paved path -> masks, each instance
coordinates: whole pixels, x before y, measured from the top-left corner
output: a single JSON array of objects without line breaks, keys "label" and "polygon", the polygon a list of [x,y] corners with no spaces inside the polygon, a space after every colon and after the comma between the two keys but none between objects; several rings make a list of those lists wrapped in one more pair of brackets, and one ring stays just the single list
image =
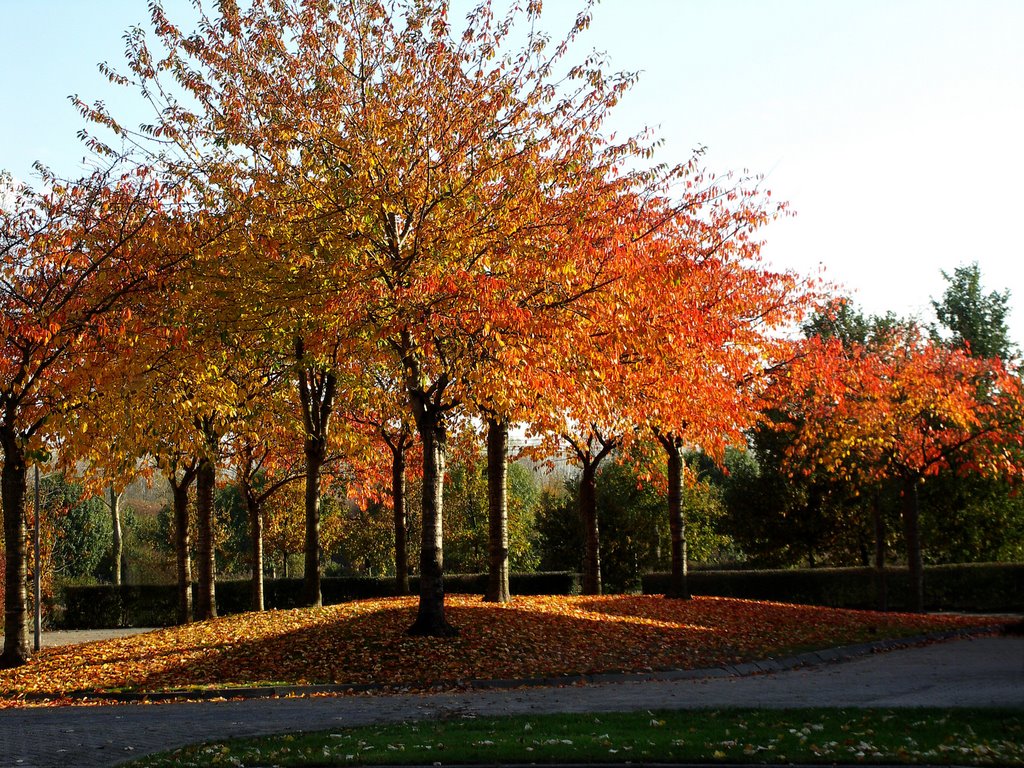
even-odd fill
[{"label": "paved path", "polygon": [[40,639],[41,647],[50,647],[77,644],[119,637],[124,637],[152,631],[152,628],[119,628],[113,629],[67,630],[47,631],[42,633]]},{"label": "paved path", "polygon": [[600,684],[583,686],[474,691],[428,695],[381,695],[326,698],[10,710],[0,713],[0,765],[42,768],[112,766],[136,756],[191,743],[232,737],[452,716],[641,710],[658,708],[848,706],[854,707],[981,706],[1024,708],[1024,636],[997,636],[959,640],[865,656],[844,662],[771,673],[738,676],[711,669],[705,678]]}]

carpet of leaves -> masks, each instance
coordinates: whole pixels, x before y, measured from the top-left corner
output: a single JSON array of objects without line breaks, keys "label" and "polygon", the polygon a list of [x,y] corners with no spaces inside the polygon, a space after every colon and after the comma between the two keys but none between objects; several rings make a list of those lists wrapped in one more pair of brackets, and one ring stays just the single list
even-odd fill
[{"label": "carpet of leaves", "polygon": [[440,684],[471,680],[516,680],[605,672],[710,667],[883,638],[895,638],[941,630],[998,623],[985,617],[889,614],[718,598],[677,601],[652,596],[552,597],[517,597],[505,605],[488,604],[473,596],[448,596],[447,617],[461,635],[449,639],[410,637],[404,631],[415,619],[416,598],[365,600],[321,608],[243,614],[111,640],[45,649],[23,667],[0,672],[0,697],[11,707],[26,693],[64,694],[79,691],[153,691],[254,686],[328,684],[421,690]]}]

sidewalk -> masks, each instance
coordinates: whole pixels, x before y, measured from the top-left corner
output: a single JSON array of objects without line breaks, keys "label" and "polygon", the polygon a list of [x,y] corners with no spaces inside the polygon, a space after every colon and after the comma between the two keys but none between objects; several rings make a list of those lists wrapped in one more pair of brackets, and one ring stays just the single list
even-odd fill
[{"label": "sidewalk", "polygon": [[847,661],[763,674],[732,675],[722,670],[705,670],[706,677],[676,680],[657,679],[580,686],[481,690],[430,695],[385,695],[168,704],[10,710],[0,713],[0,765],[40,768],[113,766],[138,756],[191,743],[235,737],[444,717],[724,707],[799,707],[822,706],[867,707],[1024,707],[1024,636],[997,636],[953,641],[864,656]]}]

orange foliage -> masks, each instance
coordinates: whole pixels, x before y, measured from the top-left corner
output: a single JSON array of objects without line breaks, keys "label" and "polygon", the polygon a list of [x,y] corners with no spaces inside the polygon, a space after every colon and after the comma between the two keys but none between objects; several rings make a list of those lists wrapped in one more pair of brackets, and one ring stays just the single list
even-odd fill
[{"label": "orange foliage", "polygon": [[1021,475],[1022,421],[1024,405],[1021,380],[1000,361],[972,358],[962,349],[950,349],[911,330],[895,331],[874,346],[844,345],[835,340],[810,339],[804,354],[783,379],[789,414],[799,429],[794,456],[808,467],[819,467],[828,472],[870,481],[885,478],[922,479],[948,469],[1012,478]]},{"label": "orange foliage", "polygon": [[20,188],[0,208],[0,399],[5,404],[0,417],[0,447],[3,451],[3,507],[7,576],[4,645],[0,665],[22,664],[29,654],[25,632],[26,580],[23,505],[27,467],[45,460],[47,450],[57,445],[70,458],[90,439],[87,422],[75,418],[76,410],[97,398],[97,392],[117,374],[113,361],[138,342],[143,324],[138,308],[141,297],[155,292],[184,256],[165,250],[157,235],[171,220],[180,195],[163,187],[144,167],[118,177],[102,172],[68,185],[48,176],[44,195]]},{"label": "orange foliage", "polygon": [[242,614],[115,640],[43,650],[28,666],[0,673],[0,695],[13,704],[24,693],[119,690],[152,691],[208,686],[227,687],[257,684],[328,684],[423,690],[442,684],[453,686],[475,679],[532,679],[592,673],[716,667],[806,650],[954,628],[991,625],[999,622],[979,616],[889,614],[718,598],[671,601],[651,596],[559,597],[517,597],[502,605],[484,603],[477,597],[449,595],[450,611],[462,630],[458,639],[415,638],[402,634],[416,612],[414,598],[365,600],[322,608]]}]

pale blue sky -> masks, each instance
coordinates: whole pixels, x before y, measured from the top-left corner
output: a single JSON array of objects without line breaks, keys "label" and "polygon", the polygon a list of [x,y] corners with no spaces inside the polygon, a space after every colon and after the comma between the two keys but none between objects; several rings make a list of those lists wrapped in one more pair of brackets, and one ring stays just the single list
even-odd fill
[{"label": "pale blue sky", "polygon": [[[1013,337],[1024,344],[1024,249],[1019,234],[1024,204],[1024,2],[1017,0],[614,0],[602,0],[583,46],[608,52],[613,68],[644,71],[639,85],[621,104],[614,124],[624,132],[650,125],[665,139],[664,160],[683,160],[696,145],[708,146],[707,165],[716,171],[748,169],[766,174],[774,196],[790,201],[798,215],[766,229],[766,254],[774,263],[808,273],[823,264],[827,278],[846,285],[867,310],[928,314],[928,300],[943,290],[940,272],[977,259],[988,287],[1013,290]],[[83,152],[75,136],[82,123],[66,99],[70,93],[107,100],[118,114],[149,117],[98,75],[97,62],[121,62],[124,29],[147,18],[146,0],[0,0],[0,111],[0,167],[32,180],[31,162],[39,160],[72,175]],[[563,28],[575,16],[576,0],[545,0],[545,17],[554,28]],[[168,12],[188,8],[188,0],[164,0]]]}]

